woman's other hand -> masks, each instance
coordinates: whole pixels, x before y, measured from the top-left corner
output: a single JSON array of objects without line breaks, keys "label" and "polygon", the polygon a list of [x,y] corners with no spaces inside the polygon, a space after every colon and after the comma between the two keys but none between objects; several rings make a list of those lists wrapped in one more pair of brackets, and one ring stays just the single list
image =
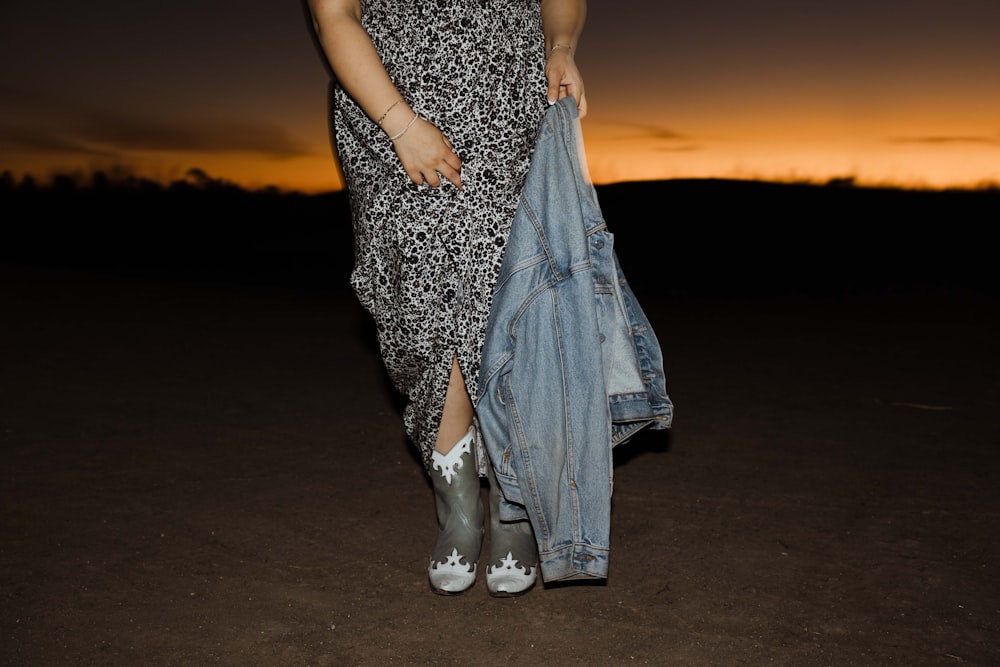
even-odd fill
[{"label": "woman's other hand", "polygon": [[546,73],[548,84],[547,98],[549,103],[553,104],[560,99],[569,96],[573,97],[577,105],[580,119],[584,117],[587,111],[587,105],[582,78],[574,60],[571,47],[564,45],[558,44],[550,50],[546,65]]},{"label": "woman's other hand", "polygon": [[586,0],[541,0],[541,14],[546,46],[546,60],[545,71],[548,84],[547,98],[550,105],[567,96],[573,97],[578,107],[579,117],[586,116],[587,106],[582,78],[574,60],[576,45],[586,17]]}]

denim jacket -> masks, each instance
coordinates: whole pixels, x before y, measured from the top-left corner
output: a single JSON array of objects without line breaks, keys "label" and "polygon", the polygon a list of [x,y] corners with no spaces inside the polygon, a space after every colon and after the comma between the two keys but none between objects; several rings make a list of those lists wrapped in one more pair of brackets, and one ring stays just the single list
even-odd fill
[{"label": "denim jacket", "polygon": [[538,542],[541,571],[545,581],[607,576],[612,482],[612,449],[646,426],[659,430],[670,426],[673,407],[666,393],[660,346],[622,273],[583,158],[578,113],[573,99],[569,97],[550,107],[540,125],[532,160],[510,233],[492,302],[479,379],[477,412],[486,447],[505,499],[499,515],[506,520],[529,516]]}]

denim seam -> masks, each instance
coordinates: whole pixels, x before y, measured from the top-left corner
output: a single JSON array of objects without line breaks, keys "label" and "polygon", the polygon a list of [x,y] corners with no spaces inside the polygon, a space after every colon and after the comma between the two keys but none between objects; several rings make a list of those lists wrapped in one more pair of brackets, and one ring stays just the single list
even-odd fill
[{"label": "denim seam", "polygon": [[[575,444],[572,420],[568,419],[565,421],[566,437],[566,454],[564,459],[568,476],[569,495],[572,513],[573,542],[580,541],[580,533],[581,519],[575,465]],[[560,369],[563,391],[563,414],[571,415],[569,383],[566,375],[567,369],[565,345],[559,305],[559,290],[552,290],[552,308],[555,322],[554,326],[560,361]]]},{"label": "denim seam", "polygon": [[[524,474],[517,476],[519,486],[523,488],[526,480],[532,501],[537,508],[542,506],[534,476],[530,473],[531,465],[531,458],[525,435],[524,426],[519,414],[513,392],[510,387],[509,377],[505,378],[508,414],[510,415],[516,443],[521,455],[521,462]],[[536,531],[536,538],[541,544],[548,545],[551,539],[551,533],[543,512],[535,512],[537,523],[533,522],[533,527]]]},{"label": "denim seam", "polygon": [[578,273],[591,270],[592,267],[590,261],[585,261],[571,266],[566,275],[562,280],[557,280],[553,278],[539,285],[528,294],[521,305],[514,313],[508,323],[507,330],[508,335],[511,339],[516,341],[517,337],[515,331],[517,324],[526,311],[533,305],[535,300],[542,294],[547,291],[551,290],[567,280],[572,278]]},{"label": "denim seam", "polygon": [[526,198],[522,196],[521,201],[523,205],[526,216],[531,222],[542,250],[548,261],[552,273],[557,280],[562,279],[562,273],[556,259],[542,225],[530,203]]}]

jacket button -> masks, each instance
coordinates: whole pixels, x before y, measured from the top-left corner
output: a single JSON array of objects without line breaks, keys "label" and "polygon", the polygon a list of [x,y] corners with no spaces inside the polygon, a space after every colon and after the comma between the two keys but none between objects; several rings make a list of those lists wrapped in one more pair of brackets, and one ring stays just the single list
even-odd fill
[{"label": "jacket button", "polygon": [[605,342],[606,338],[604,334],[599,334],[599,339],[601,343]]},{"label": "jacket button", "polygon": [[603,240],[598,239],[595,243],[595,246],[598,250],[603,249],[604,245],[605,245]]}]

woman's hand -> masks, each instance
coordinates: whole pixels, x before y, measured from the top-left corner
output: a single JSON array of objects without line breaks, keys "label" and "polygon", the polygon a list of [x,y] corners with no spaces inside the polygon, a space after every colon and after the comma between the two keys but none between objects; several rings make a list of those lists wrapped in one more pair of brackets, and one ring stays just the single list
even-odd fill
[{"label": "woman's hand", "polygon": [[425,183],[433,188],[441,185],[441,176],[460,189],[462,188],[460,171],[462,167],[462,161],[454,152],[451,143],[437,127],[422,118],[417,117],[414,123],[400,136],[392,142],[395,151],[405,171],[412,181],[419,185]]},{"label": "woman's hand", "polygon": [[379,124],[388,137],[398,137],[391,143],[406,173],[413,182],[438,187],[442,176],[461,189],[460,171],[463,163],[452,150],[451,142],[433,125],[419,117],[408,126],[414,114],[390,79],[372,42],[361,21],[361,4],[359,0],[309,0],[313,21],[323,49],[340,83],[373,121]]},{"label": "woman's hand", "polygon": [[577,104],[580,119],[584,117],[587,111],[587,105],[583,82],[574,60],[571,49],[565,46],[559,45],[551,50],[546,63],[546,73],[548,84],[547,98],[550,105],[567,96],[573,97]]},{"label": "woman's hand", "polygon": [[545,71],[548,84],[547,99],[551,105],[569,95],[575,99],[581,119],[587,113],[587,105],[582,78],[576,66],[573,56],[586,16],[586,0],[541,0],[541,15],[547,53]]}]

